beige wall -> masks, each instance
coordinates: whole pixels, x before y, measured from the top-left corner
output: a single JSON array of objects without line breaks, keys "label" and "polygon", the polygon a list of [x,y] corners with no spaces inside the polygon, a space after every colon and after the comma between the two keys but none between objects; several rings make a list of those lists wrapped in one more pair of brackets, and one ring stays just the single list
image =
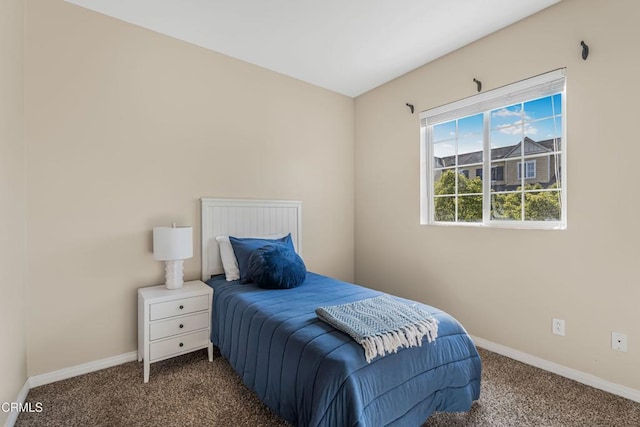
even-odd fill
[{"label": "beige wall", "polygon": [[[26,380],[26,361],[25,266],[26,259],[25,210],[25,154],[23,130],[23,2],[19,0],[2,0],[0,4],[0,296],[0,322],[3,326],[0,344],[0,403],[15,401]],[[0,411],[0,425],[4,425],[9,414]]]},{"label": "beige wall", "polygon": [[59,1],[27,0],[25,48],[25,115],[26,119],[29,283],[28,372],[34,375],[136,350],[136,287],[163,283],[163,265],[151,257],[151,227],[175,222],[194,225],[194,257],[185,263],[186,279],[200,278],[199,198],[204,196],[303,200],[305,260],[310,270],[353,280],[354,103],[353,99]]},{"label": "beige wall", "polygon": [[[640,3],[633,0],[567,0],[356,98],[356,281],[441,307],[458,318],[471,334],[636,389],[640,389],[640,323],[637,316],[640,291],[638,277],[640,200],[637,196],[639,146],[636,142],[640,67],[637,45],[640,35]],[[486,90],[562,67],[567,67],[568,230],[562,231],[511,230],[419,225],[419,122],[417,112],[454,101],[477,93],[473,78],[481,80]],[[611,330],[628,333],[628,353],[611,351]],[[551,317],[566,319],[566,337],[551,334]],[[581,60],[581,39],[592,47],[588,61]],[[414,103],[417,111],[411,116],[404,102]]]}]

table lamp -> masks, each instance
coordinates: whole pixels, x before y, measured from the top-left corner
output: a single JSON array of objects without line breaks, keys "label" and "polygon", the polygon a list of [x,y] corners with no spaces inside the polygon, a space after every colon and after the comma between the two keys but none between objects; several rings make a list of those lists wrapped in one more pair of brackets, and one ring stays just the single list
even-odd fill
[{"label": "table lamp", "polygon": [[192,227],[188,226],[182,226],[176,227],[174,222],[171,227],[153,227],[153,252],[155,260],[166,261],[165,271],[166,287],[169,289],[177,289],[183,287],[183,260],[193,257]]}]

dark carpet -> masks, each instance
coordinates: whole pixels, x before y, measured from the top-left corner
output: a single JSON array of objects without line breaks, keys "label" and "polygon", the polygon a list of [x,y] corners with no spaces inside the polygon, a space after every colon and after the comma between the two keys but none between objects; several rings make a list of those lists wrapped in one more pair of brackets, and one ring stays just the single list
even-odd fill
[{"label": "dark carpet", "polygon": [[[266,427],[289,426],[285,422],[270,412],[251,391],[246,388],[227,362],[218,354],[210,364],[205,350],[152,364],[150,383],[142,384],[142,363],[134,362],[35,388],[28,393],[27,402],[41,402],[44,410],[40,413],[21,413],[15,426],[262,426]],[[483,374],[480,400],[474,404],[470,412],[453,414],[435,413],[427,420],[423,427],[496,426],[514,427],[527,426],[640,426],[640,404],[578,383],[484,350],[480,349],[483,365]]]}]

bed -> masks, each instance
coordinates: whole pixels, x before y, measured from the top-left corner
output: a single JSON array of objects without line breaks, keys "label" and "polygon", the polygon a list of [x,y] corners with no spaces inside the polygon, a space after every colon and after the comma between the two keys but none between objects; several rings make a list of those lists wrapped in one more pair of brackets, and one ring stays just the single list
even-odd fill
[{"label": "bed", "polygon": [[480,392],[481,361],[472,341],[463,328],[453,317],[434,307],[398,298],[403,301],[418,305],[431,313],[439,322],[437,339],[429,344],[425,339],[422,346],[408,348],[374,359],[369,363],[365,360],[363,348],[347,335],[318,319],[314,310],[319,306],[341,304],[378,296],[381,292],[309,272],[303,284],[295,289],[267,290],[252,284],[241,285],[236,281],[226,282],[215,236],[226,235],[246,236],[290,233],[297,252],[302,253],[301,202],[202,199],[202,279],[214,289],[211,339],[241,378],[273,412],[297,426],[415,426],[422,425],[433,411],[468,411]]}]

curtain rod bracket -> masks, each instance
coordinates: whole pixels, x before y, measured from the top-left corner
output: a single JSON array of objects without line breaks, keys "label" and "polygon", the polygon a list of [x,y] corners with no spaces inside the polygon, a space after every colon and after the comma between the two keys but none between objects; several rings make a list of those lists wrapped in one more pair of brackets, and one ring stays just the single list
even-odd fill
[{"label": "curtain rod bracket", "polygon": [[477,91],[480,92],[481,92],[482,88],[482,84],[481,81],[478,80],[474,78],[473,81],[476,83],[477,87]]},{"label": "curtain rod bracket", "polygon": [[589,49],[588,45],[586,45],[584,41],[581,41],[580,43],[582,47],[582,59],[585,60],[586,60],[589,54]]},{"label": "curtain rod bracket", "polygon": [[414,112],[414,105],[412,104],[407,103],[405,104],[410,110],[411,114],[415,113]]}]

